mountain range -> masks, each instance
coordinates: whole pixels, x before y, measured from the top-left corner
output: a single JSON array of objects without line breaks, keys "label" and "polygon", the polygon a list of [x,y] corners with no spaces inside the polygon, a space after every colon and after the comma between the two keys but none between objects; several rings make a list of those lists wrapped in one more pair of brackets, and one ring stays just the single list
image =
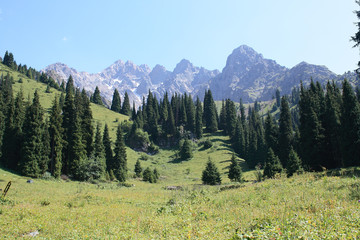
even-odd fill
[{"label": "mountain range", "polygon": [[93,74],[85,72],[80,72],[62,63],[56,63],[48,66],[42,71],[59,82],[66,81],[70,75],[72,75],[75,85],[88,91],[93,92],[97,85],[104,100],[107,104],[111,103],[113,92],[116,87],[122,97],[127,90],[130,100],[138,104],[141,103],[143,96],[147,95],[149,90],[161,98],[166,91],[171,95],[175,93],[190,93],[193,97],[199,96],[201,100],[206,89],[211,89],[214,99],[219,100],[229,98],[234,101],[239,101],[240,97],[245,102],[252,102],[256,100],[264,101],[272,98],[277,88],[283,94],[289,94],[292,88],[299,85],[301,80],[306,85],[310,83],[311,79],[318,81],[323,84],[330,80],[339,81],[346,77],[355,82],[355,73],[348,72],[344,75],[338,75],[330,71],[326,66],[314,65],[302,62],[290,69],[280,65],[276,61],[265,58],[250,47],[243,45],[233,50],[233,51],[228,57],[225,66],[221,72],[217,70],[208,70],[202,67],[194,66],[189,60],[183,59],[178,63],[173,71],[169,71],[163,65],[157,65],[152,69],[145,64],[137,65],[130,61],[126,62],[119,60],[101,72]]}]

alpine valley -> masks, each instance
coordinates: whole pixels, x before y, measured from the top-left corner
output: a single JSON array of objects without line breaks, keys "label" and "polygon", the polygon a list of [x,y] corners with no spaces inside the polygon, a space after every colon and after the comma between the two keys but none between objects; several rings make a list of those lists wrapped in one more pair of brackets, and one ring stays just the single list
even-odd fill
[{"label": "alpine valley", "polygon": [[354,73],[348,72],[342,75],[337,75],[324,66],[314,65],[302,62],[290,69],[280,65],[276,61],[264,58],[262,54],[258,53],[249,46],[243,45],[233,50],[228,57],[225,66],[221,72],[217,70],[208,70],[202,67],[195,66],[188,60],[184,59],[180,61],[172,72],[161,65],[157,65],[152,69],[144,64],[138,66],[132,62],[119,60],[101,72],[95,73],[80,72],[62,63],[56,63],[48,66],[42,71],[60,83],[67,80],[71,74],[75,85],[92,93],[97,85],[105,103],[110,104],[115,87],[123,97],[126,90],[132,103],[133,100],[138,106],[141,102],[143,97],[147,95],[149,90],[159,97],[163,97],[166,91],[171,95],[175,93],[190,93],[193,97],[198,96],[202,99],[206,89],[211,89],[215,101],[227,98],[237,102],[241,97],[244,103],[258,100],[263,101],[270,100],[278,88],[282,94],[289,94],[292,88],[300,85],[301,80],[305,86],[309,84],[312,79],[324,85],[329,79],[338,82],[346,78],[353,83],[359,82]]}]

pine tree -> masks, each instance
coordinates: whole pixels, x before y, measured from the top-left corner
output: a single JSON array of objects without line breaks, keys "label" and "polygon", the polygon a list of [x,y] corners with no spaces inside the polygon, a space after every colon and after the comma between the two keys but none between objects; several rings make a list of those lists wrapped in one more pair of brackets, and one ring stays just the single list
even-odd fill
[{"label": "pine tree", "polygon": [[95,90],[90,100],[94,103],[102,106],[103,104],[100,94],[100,91],[97,85],[95,89]]},{"label": "pine tree", "polygon": [[120,95],[117,89],[115,88],[113,95],[112,103],[111,108],[111,110],[116,112],[119,113],[121,112],[121,100]]},{"label": "pine tree", "polygon": [[292,124],[290,110],[287,99],[283,96],[281,100],[280,116],[279,121],[279,141],[278,139],[279,147],[279,157],[281,162],[283,166],[287,166],[287,162],[291,147],[291,144],[293,139]]},{"label": "pine tree", "polygon": [[222,102],[222,106],[220,111],[219,120],[219,124],[218,126],[219,130],[226,130],[226,113],[225,102],[223,98]]},{"label": "pine tree", "polygon": [[94,143],[94,161],[98,164],[99,168],[99,173],[97,173],[101,176],[105,173],[106,169],[106,165],[105,148],[103,142],[103,138],[100,129],[100,125],[98,122],[96,129],[96,131]]},{"label": "pine tree", "polygon": [[113,158],[113,152],[111,146],[111,140],[109,134],[108,126],[109,125],[105,124],[103,136],[103,143],[105,151],[106,167],[107,171],[109,171],[112,169],[114,169]]},{"label": "pine tree", "polygon": [[50,171],[52,175],[56,178],[59,178],[61,174],[62,164],[62,157],[63,141],[62,136],[63,132],[62,123],[61,110],[57,100],[57,97],[55,97],[51,111],[50,116],[49,135],[50,133]]},{"label": "pine tree", "polygon": [[237,159],[236,158],[234,153],[232,154],[231,163],[229,169],[229,171],[228,176],[231,181],[240,182],[242,182],[242,170]]},{"label": "pine tree", "polygon": [[235,132],[233,137],[232,140],[233,147],[235,152],[238,153],[241,158],[245,158],[246,154],[245,141],[245,136],[242,124],[241,125],[241,120],[239,117],[236,122]]},{"label": "pine tree", "polygon": [[187,121],[186,126],[187,130],[188,130],[193,133],[195,132],[195,118],[196,120],[195,112],[195,108],[194,103],[190,94],[187,98],[185,98],[186,107],[186,111]]},{"label": "pine tree", "polygon": [[74,130],[75,123],[76,119],[76,113],[74,97],[75,92],[75,88],[74,88],[72,76],[70,76],[67,82],[66,87],[66,93],[64,102],[62,110],[63,119],[62,126],[64,130],[63,139],[64,139],[63,146],[63,158],[62,156],[63,164],[63,172],[68,175],[70,171],[69,166],[69,155],[70,143],[72,140],[72,136],[75,131]]},{"label": "pine tree", "polygon": [[214,163],[212,161],[210,157],[209,158],[205,169],[202,173],[202,180],[203,184],[210,185],[214,185],[221,184],[221,178],[220,173],[218,169]]},{"label": "pine tree", "polygon": [[85,90],[83,88],[79,101],[80,101],[82,110],[81,111],[79,110],[81,120],[82,136],[86,148],[87,155],[89,158],[93,150],[93,142],[94,130],[92,122],[93,120],[92,111],[90,106],[90,102],[88,97],[86,94]]},{"label": "pine tree", "polygon": [[280,107],[281,103],[281,101],[280,90],[278,89],[276,89],[276,106],[279,107]]},{"label": "pine tree", "polygon": [[269,111],[265,120],[265,139],[267,147],[273,149],[273,150],[277,155],[279,151],[278,148],[278,141],[279,135],[278,137],[279,131],[277,125],[272,116]]},{"label": "pine tree", "polygon": [[68,149],[67,147],[68,153],[68,162],[69,174],[73,176],[75,179],[80,180],[84,180],[86,179],[86,175],[84,175],[83,169],[87,162],[86,146],[83,141],[82,137],[82,133],[81,122],[77,113],[75,111],[75,117],[74,115],[75,120],[72,127],[72,131],[68,144]]},{"label": "pine tree", "polygon": [[295,151],[291,148],[288,159],[287,173],[287,177],[289,177],[296,173],[302,172],[303,171],[302,166],[301,160],[300,159]]},{"label": "pine tree", "polygon": [[117,129],[116,139],[115,143],[114,154],[113,167],[115,174],[116,178],[121,182],[125,182],[127,177],[127,158],[125,145],[121,128],[120,124]]},{"label": "pine tree", "polygon": [[127,91],[125,91],[124,101],[122,106],[121,113],[125,115],[130,116],[131,114],[130,102],[129,97]]},{"label": "pine tree", "polygon": [[42,128],[41,135],[42,133],[41,140],[42,138],[41,156],[39,164],[40,168],[41,174],[43,174],[48,171],[49,167],[50,159],[50,150],[51,152],[50,143],[50,136],[48,128],[49,128],[49,121],[47,120],[42,124]]},{"label": "pine tree", "polygon": [[203,117],[202,106],[200,101],[198,97],[197,96],[196,104],[196,108],[195,125],[195,134],[197,139],[200,139],[202,137],[203,133],[203,123],[202,121]]},{"label": "pine tree", "polygon": [[264,173],[264,177],[273,178],[274,178],[277,173],[281,173],[283,169],[280,161],[278,157],[276,156],[271,148],[269,148],[267,155],[267,157],[265,162]]},{"label": "pine tree", "polygon": [[216,108],[212,95],[211,90],[209,90],[205,92],[204,103],[204,117],[206,129],[206,131],[212,133],[216,132],[218,128],[217,113]]},{"label": "pine tree", "polygon": [[357,101],[352,88],[348,81],[345,79],[343,83],[342,96],[342,112],[340,120],[341,120],[341,131],[342,133],[341,138],[344,166],[348,167],[357,165],[356,166],[360,165],[360,107]]},{"label": "pine tree", "polygon": [[43,112],[42,108],[40,104],[39,97],[37,91],[35,91],[33,101],[31,105],[27,108],[25,117],[24,126],[24,141],[22,149],[22,157],[20,163],[21,174],[32,177],[39,177],[41,173],[41,170],[39,165],[41,160],[42,146],[42,128]]},{"label": "pine tree", "polygon": [[136,177],[140,178],[141,176],[142,178],[142,169],[141,164],[139,158],[136,162],[135,166],[134,171],[136,175]]},{"label": "pine tree", "polygon": [[232,138],[235,132],[236,122],[236,113],[235,106],[234,102],[229,99],[227,99],[225,105],[225,112],[226,116],[225,120],[226,120],[225,130],[227,134]]},{"label": "pine tree", "polygon": [[187,139],[186,138],[180,150],[179,154],[181,159],[183,160],[187,160],[193,157],[191,142]]}]

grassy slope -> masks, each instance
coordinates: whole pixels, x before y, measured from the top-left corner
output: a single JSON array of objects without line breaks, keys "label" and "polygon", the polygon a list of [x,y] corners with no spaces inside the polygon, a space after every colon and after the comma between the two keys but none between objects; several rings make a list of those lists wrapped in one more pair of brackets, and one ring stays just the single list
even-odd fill
[{"label": "grassy slope", "polygon": [[221,191],[219,186],[188,185],[183,191],[169,191],[162,188],[167,180],[161,180],[159,184],[151,184],[136,180],[129,181],[136,187],[127,188],[107,183],[95,185],[87,183],[37,180],[32,184],[26,183],[26,178],[0,170],[0,186],[4,187],[10,179],[13,183],[4,202],[0,200],[0,235],[4,238],[14,239],[38,230],[42,239],[188,239],[237,239],[242,235],[259,239],[301,238],[306,239],[359,239],[360,211],[359,205],[360,193],[360,179],[355,177],[333,177],[309,173],[288,179],[284,178],[271,180],[254,184],[249,182],[236,189]]}]

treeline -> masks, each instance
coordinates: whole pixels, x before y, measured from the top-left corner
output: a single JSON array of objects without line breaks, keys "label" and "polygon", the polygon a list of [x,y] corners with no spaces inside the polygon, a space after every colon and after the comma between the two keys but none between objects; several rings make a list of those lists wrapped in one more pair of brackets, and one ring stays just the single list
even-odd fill
[{"label": "treeline", "polygon": [[63,174],[78,180],[98,179],[107,175],[112,178],[116,178],[120,181],[125,181],[127,174],[127,157],[123,135],[120,125],[118,129],[114,149],[112,149],[112,143],[109,136],[109,131],[106,125],[102,134],[99,123],[94,129],[89,97],[84,90],[75,89],[72,77],[68,79],[64,93],[59,96],[55,97],[49,116],[45,118],[44,111],[40,104],[38,92],[36,90],[32,101],[25,101],[21,90],[14,98],[12,89],[13,79],[9,74],[0,78],[0,165],[19,172],[24,175],[32,177],[40,177],[48,171],[57,179]]},{"label": "treeline", "polygon": [[[52,78],[47,76],[44,72],[40,72],[30,67],[28,68],[26,64],[24,65],[21,64],[17,65],[17,64],[12,53],[7,51],[6,50],[4,57],[2,61],[3,64],[7,66],[13,70],[23,74],[29,78],[46,84],[50,87],[60,90],[61,88],[57,82]],[[64,84],[62,87],[64,88]]]},{"label": "treeline", "polygon": [[[280,96],[280,92],[276,91],[276,101],[271,115],[270,111],[264,116],[260,116],[260,104],[257,102],[246,111],[241,99],[239,108],[235,107],[235,103],[229,99],[223,100],[220,114],[217,113],[216,107],[210,90],[206,90],[203,105],[198,98],[193,102],[191,95],[186,94],[182,95],[176,94],[170,97],[166,93],[163,99],[157,100],[156,96],[149,92],[147,99],[143,98],[143,105],[136,111],[134,106],[131,114],[133,122],[132,126],[125,129],[127,145],[135,149],[150,152],[156,150],[156,145],[167,146],[174,146],[182,139],[201,139],[203,131],[211,133],[221,130],[230,137],[233,148],[240,158],[245,159],[249,168],[262,167],[266,169],[265,173],[270,177],[286,169],[289,176],[296,172],[304,170],[308,171],[360,165],[360,112],[359,101],[360,97],[358,88],[354,91],[348,81],[344,80],[341,87],[332,82],[328,82],[325,88],[318,82],[311,81],[310,86],[306,88],[301,84],[301,88],[295,88],[289,96]],[[187,146],[187,141],[182,145]]]}]

